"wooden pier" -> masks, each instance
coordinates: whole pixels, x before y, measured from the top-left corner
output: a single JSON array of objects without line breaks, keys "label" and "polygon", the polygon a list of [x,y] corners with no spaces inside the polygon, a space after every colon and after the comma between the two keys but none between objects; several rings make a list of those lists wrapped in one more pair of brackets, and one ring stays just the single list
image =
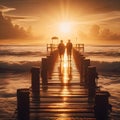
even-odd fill
[{"label": "wooden pier", "polygon": [[50,54],[44,58],[42,58],[41,65],[41,66],[34,67],[34,65],[31,69],[31,87],[29,88],[22,88],[17,90],[17,110],[15,119],[18,120],[108,120],[110,119],[109,114],[110,108],[111,110],[111,106],[109,103],[109,96],[110,96],[109,92],[100,90],[97,85],[98,75],[96,71],[96,67],[90,65],[90,60],[85,58],[84,53],[84,45],[82,44],[77,44],[73,49],[73,53],[71,59],[68,58],[66,52],[65,53],[63,58],[61,59],[59,58],[58,53],[57,47],[52,47],[55,45],[49,45],[47,46],[47,50],[51,50]]}]

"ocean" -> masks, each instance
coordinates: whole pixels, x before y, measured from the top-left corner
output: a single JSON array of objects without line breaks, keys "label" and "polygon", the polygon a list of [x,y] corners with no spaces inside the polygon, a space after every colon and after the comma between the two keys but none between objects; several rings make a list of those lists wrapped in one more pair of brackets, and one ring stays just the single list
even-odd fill
[{"label": "ocean", "polygon": [[[29,88],[31,84],[31,77],[30,70],[32,66],[39,66],[40,64],[41,58],[46,57],[47,54],[46,45],[40,45],[42,46],[37,45],[31,46],[33,45],[0,45],[0,120],[8,120],[14,116],[14,113],[16,109],[16,90],[19,88]],[[85,45],[85,56],[91,60],[91,65],[96,66],[98,74],[99,74],[98,84],[102,90],[106,90],[110,92],[111,96],[110,97],[110,103],[112,106],[112,111],[111,116],[112,120],[119,120],[120,118],[120,67],[120,45]]]}]

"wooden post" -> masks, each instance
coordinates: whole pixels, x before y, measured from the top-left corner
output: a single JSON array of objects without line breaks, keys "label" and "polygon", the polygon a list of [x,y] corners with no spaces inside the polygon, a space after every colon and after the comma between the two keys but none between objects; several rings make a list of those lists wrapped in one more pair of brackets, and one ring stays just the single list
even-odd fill
[{"label": "wooden post", "polygon": [[48,53],[48,48],[49,44],[47,44],[47,51]]},{"label": "wooden post", "polygon": [[84,59],[83,64],[83,77],[85,84],[86,86],[87,84],[87,74],[88,66],[90,66],[90,59]]},{"label": "wooden post", "polygon": [[82,48],[82,53],[84,53],[84,44],[81,44]]},{"label": "wooden post", "polygon": [[35,92],[39,92],[40,88],[40,75],[39,77],[40,72],[40,68],[38,67],[32,67],[31,71],[32,75],[32,91]]},{"label": "wooden post", "polygon": [[96,72],[96,67],[90,66],[88,68],[88,74],[87,72],[88,77],[87,75],[88,81],[88,96],[91,98],[95,97],[96,87],[96,82],[95,81],[97,73]]},{"label": "wooden post", "polygon": [[78,44],[78,50],[80,53],[80,44]]},{"label": "wooden post", "polygon": [[77,44],[75,44],[76,50],[77,48]]},{"label": "wooden post", "polygon": [[48,62],[47,58],[42,58],[42,64],[41,68],[42,66],[41,73],[42,81],[42,85],[43,89],[47,89],[48,85],[47,87],[48,81]]},{"label": "wooden post", "polygon": [[50,44],[51,53],[53,50],[53,44]]},{"label": "wooden post", "polygon": [[18,89],[17,92],[17,103],[18,117],[17,115],[18,119],[19,120],[29,120],[29,103],[30,105],[29,98],[29,89]]},{"label": "wooden post", "polygon": [[52,72],[54,63],[53,58],[51,55],[49,56],[47,56],[47,69],[48,75],[49,77]]},{"label": "wooden post", "polygon": [[48,64],[48,71],[51,70],[51,56],[47,56]]},{"label": "wooden post", "polygon": [[84,76],[83,78],[84,74],[84,69],[83,71],[84,67],[83,68],[84,64],[83,66],[85,57],[82,55],[80,55],[80,62],[79,60],[80,64],[80,81],[83,82],[84,80],[83,81]]},{"label": "wooden post", "polygon": [[111,110],[111,105],[109,103],[109,96],[110,96],[109,92],[105,91],[101,91],[97,93],[96,92],[95,100],[95,104],[94,108],[95,112],[95,117],[96,115],[97,120],[107,120],[108,118],[109,111]]}]

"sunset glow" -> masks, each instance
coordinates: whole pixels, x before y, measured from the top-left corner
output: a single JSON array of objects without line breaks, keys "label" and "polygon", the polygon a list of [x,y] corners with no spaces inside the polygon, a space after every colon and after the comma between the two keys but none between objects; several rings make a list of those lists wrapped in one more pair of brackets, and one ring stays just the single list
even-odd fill
[{"label": "sunset glow", "polygon": [[[35,1],[37,0],[21,1],[17,2],[17,0],[15,1],[9,2],[9,0],[7,0],[8,2],[1,1],[0,4],[0,36],[1,44],[44,44],[49,41],[49,39],[53,36],[57,36],[61,39],[73,39],[74,42],[76,37],[79,43],[84,41],[85,44],[120,44],[119,22],[119,18],[120,10],[118,4],[119,6],[119,1],[117,0],[111,0],[111,2],[106,0],[104,2],[102,1],[87,0],[87,2],[80,0],[74,0],[76,1],[68,0],[58,0],[54,1],[44,0]],[[7,41],[2,41],[2,39],[7,39]],[[18,40],[15,39],[22,39],[22,42]],[[97,7],[99,3],[99,10]],[[104,6],[108,6],[105,9]]]},{"label": "sunset glow", "polygon": [[76,119],[83,120],[119,120],[120,118],[120,0],[0,0],[0,120],[53,120],[72,120]]},{"label": "sunset glow", "polygon": [[59,28],[62,34],[63,33],[70,33],[72,28],[72,27],[70,23],[71,22],[62,22],[61,24],[60,22]]}]

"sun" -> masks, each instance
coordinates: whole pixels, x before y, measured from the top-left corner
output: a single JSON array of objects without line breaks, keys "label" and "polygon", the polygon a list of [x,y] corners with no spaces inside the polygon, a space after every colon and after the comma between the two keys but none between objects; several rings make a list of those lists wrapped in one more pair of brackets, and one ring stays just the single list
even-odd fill
[{"label": "sun", "polygon": [[62,33],[70,33],[72,28],[71,23],[69,22],[62,22],[59,24],[59,28]]}]

